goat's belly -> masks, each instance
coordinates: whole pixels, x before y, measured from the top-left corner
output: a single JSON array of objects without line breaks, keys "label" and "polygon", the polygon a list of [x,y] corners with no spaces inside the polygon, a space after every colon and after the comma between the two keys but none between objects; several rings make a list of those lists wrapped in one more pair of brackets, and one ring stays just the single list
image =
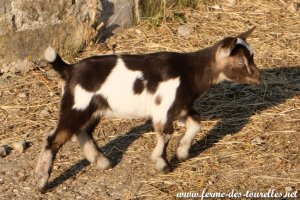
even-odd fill
[{"label": "goat's belly", "polygon": [[106,96],[107,101],[108,99],[109,104],[109,108],[104,114],[105,117],[114,118],[137,119],[135,118],[147,118],[151,117],[151,115],[153,104],[153,95],[147,94],[146,93],[138,95],[130,94],[126,94],[122,93],[124,94],[113,95],[111,94]]}]

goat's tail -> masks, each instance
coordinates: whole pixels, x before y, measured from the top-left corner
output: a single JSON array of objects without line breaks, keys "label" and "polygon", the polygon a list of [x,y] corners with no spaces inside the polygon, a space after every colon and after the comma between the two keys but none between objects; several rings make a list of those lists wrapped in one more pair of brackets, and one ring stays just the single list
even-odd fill
[{"label": "goat's tail", "polygon": [[50,46],[44,51],[44,56],[46,61],[50,63],[53,67],[53,69],[59,73],[63,79],[65,79],[67,78],[69,73],[69,69],[70,69],[72,65],[68,64],[62,60],[62,59],[58,53]]}]

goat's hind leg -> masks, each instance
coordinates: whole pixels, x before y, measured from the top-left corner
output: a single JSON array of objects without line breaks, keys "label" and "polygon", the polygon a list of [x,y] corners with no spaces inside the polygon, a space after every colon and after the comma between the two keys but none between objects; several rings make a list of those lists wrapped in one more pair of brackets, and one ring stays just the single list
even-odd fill
[{"label": "goat's hind leg", "polygon": [[76,135],[78,141],[87,160],[91,163],[95,163],[97,167],[101,168],[102,169],[106,169],[110,168],[111,164],[111,162],[106,158],[98,147],[96,143],[93,138],[92,134],[99,121],[99,118],[94,118],[89,121],[86,126],[79,131]]},{"label": "goat's hind leg", "polygon": [[38,160],[36,168],[37,188],[39,191],[43,192],[44,190],[52,170],[52,167],[54,159],[57,153],[64,143],[70,139],[72,135],[72,133],[66,129],[62,129],[59,125],[54,131],[49,134],[44,142]]},{"label": "goat's hind leg", "polygon": [[[68,107],[63,109],[60,116],[57,126],[53,133],[50,133],[47,137],[42,147],[38,160],[36,168],[37,187],[42,193],[46,189],[46,185],[52,170],[53,162],[57,153],[62,146],[71,138],[74,133],[78,133],[89,121],[92,117],[93,110],[79,111],[74,110]],[[86,114],[90,112],[92,114]]]}]

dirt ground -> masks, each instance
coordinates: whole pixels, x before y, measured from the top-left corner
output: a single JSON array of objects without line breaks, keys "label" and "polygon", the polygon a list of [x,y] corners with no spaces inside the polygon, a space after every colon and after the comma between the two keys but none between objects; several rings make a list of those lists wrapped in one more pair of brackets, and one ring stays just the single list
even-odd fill
[{"label": "dirt ground", "polygon": [[[248,40],[255,52],[255,61],[263,75],[263,84],[258,87],[225,83],[217,85],[195,103],[195,107],[202,117],[202,128],[192,145],[190,159],[184,162],[179,162],[173,157],[178,139],[184,128],[174,123],[175,130],[168,149],[168,156],[174,171],[166,175],[157,173],[149,157],[155,145],[155,137],[150,124],[143,120],[103,119],[95,131],[94,135],[100,147],[116,165],[111,169],[103,171],[89,164],[84,158],[76,139],[72,138],[61,150],[57,156],[47,193],[41,194],[35,191],[34,168],[44,136],[55,127],[58,114],[60,95],[59,79],[56,73],[42,61],[31,61],[34,69],[24,74],[16,74],[12,76],[1,75],[0,96],[0,145],[5,145],[10,151],[9,155],[0,159],[0,199],[176,199],[179,192],[195,192],[201,194],[204,190],[207,195],[218,193],[236,193],[242,199],[256,199],[253,193],[290,193],[292,200],[300,198],[300,45],[300,13],[289,8],[292,1],[253,1],[241,0],[232,5],[225,1],[215,1],[201,5],[195,9],[185,9],[168,10],[159,26],[153,26],[152,22],[145,21],[110,38],[106,44],[90,45],[88,49],[76,57],[67,58],[70,63],[93,54],[111,54],[114,47],[115,53],[140,53],[160,51],[177,51],[181,52],[192,51],[209,46],[225,36],[238,34],[255,25],[257,29]],[[13,144],[25,139],[30,145],[22,154],[13,148]],[[182,23],[192,32],[186,36],[179,35],[177,29]],[[216,197],[209,199],[220,199]],[[288,199],[281,197],[277,199]]]}]

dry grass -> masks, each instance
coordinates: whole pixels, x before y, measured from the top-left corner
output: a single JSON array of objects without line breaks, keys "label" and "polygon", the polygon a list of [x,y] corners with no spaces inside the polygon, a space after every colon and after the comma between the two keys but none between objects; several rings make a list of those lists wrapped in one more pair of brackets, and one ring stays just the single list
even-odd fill
[{"label": "dry grass", "polygon": [[[240,86],[229,84],[223,84],[215,87],[206,95],[195,103],[195,107],[202,115],[202,131],[198,135],[192,147],[192,158],[186,162],[180,163],[170,156],[171,162],[175,170],[171,174],[148,177],[132,197],[153,199],[157,197],[166,198],[173,198],[177,192],[200,192],[204,189],[213,192],[229,192],[233,189],[240,192],[250,191],[262,191],[267,192],[270,188],[284,193],[287,186],[299,191],[300,187],[300,146],[300,99],[300,16],[299,12],[291,12],[287,8],[292,1],[276,0],[259,1],[239,0],[232,6],[226,0],[199,3],[196,9],[188,8],[178,8],[171,10],[166,9],[165,20],[160,22],[158,27],[154,27],[151,21],[145,20],[135,27],[128,29],[109,39],[107,44],[89,46],[80,56],[70,60],[70,62],[95,54],[109,54],[114,50],[117,54],[126,53],[142,53],[160,51],[177,51],[184,52],[196,50],[210,45],[225,36],[232,35],[242,32],[253,26],[258,26],[249,41],[255,52],[255,62],[262,69],[264,81],[262,87]],[[10,144],[23,138],[34,142],[41,141],[42,136],[55,126],[58,111],[59,91],[57,76],[43,64],[33,63],[36,68],[27,74],[3,80],[0,89],[0,116],[1,120],[0,133],[0,144]],[[109,135],[98,134],[97,139],[109,140],[110,136],[117,134],[111,124],[115,123],[105,119],[99,127],[98,133],[105,133]],[[193,32],[188,38],[177,35],[177,27],[184,22]],[[142,121],[126,121],[122,120],[116,123],[125,132]],[[176,126],[174,137],[171,141],[169,151],[170,155],[174,154],[176,140],[184,129]],[[152,136],[151,134],[144,134],[142,138]],[[153,144],[149,144],[149,149],[153,148]],[[179,12],[180,19],[176,17]]]}]

